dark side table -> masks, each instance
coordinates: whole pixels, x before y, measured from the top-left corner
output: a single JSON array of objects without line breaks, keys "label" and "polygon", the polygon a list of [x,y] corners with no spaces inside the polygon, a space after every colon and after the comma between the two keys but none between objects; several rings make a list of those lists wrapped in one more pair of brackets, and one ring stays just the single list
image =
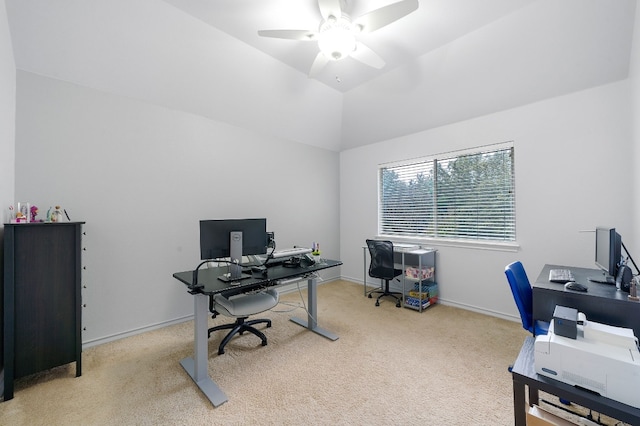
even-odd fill
[{"label": "dark side table", "polygon": [[534,357],[534,338],[530,336],[526,339],[512,368],[514,415],[514,425],[519,426],[526,426],[526,409],[525,384],[528,388],[529,405],[538,404],[539,399],[538,394],[539,390],[552,394],[581,406],[611,417],[617,420],[634,425],[640,425],[640,409],[578,388],[545,376],[539,375],[535,372]]}]

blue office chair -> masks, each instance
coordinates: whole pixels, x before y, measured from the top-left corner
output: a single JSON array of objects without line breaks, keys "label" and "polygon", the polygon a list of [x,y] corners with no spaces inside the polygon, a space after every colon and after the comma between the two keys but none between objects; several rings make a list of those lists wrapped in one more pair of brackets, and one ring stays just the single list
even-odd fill
[{"label": "blue office chair", "polygon": [[[549,328],[549,323],[544,321],[533,321],[533,295],[531,286],[523,266],[519,260],[510,264],[505,267],[505,274],[509,283],[513,296],[521,317],[523,328],[533,334],[534,337],[538,335],[547,335]],[[564,398],[559,398],[561,403],[567,405],[572,403]],[[509,369],[511,372],[512,365]]]},{"label": "blue office chair", "polygon": [[513,296],[521,317],[523,328],[533,334],[534,338],[537,335],[547,335],[550,323],[542,321],[533,321],[533,304],[532,289],[524,268],[520,260],[510,264],[505,267],[505,274],[509,283]]}]

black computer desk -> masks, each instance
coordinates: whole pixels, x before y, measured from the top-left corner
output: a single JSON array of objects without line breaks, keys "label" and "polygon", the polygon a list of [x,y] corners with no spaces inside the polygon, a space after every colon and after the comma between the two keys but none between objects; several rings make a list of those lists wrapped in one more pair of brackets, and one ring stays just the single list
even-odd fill
[{"label": "black computer desk", "polygon": [[318,326],[317,321],[317,278],[314,272],[338,266],[343,262],[332,260],[323,261],[307,267],[294,267],[274,266],[268,268],[266,276],[255,274],[250,278],[244,279],[235,283],[225,283],[217,278],[227,271],[227,267],[199,269],[198,274],[198,283],[202,287],[192,288],[193,271],[176,272],[172,276],[185,284],[190,294],[194,294],[194,356],[183,359],[180,363],[205,395],[216,407],[227,401],[227,397],[208,374],[208,335],[209,297],[213,295],[233,289],[239,293],[266,286],[284,285],[293,282],[307,280],[308,299],[307,303],[308,319],[291,318],[292,321],[316,333],[333,340],[338,340],[337,335]]},{"label": "black computer desk", "polygon": [[[602,272],[596,269],[583,268],[558,265],[545,265],[533,285],[533,320],[551,321],[556,304],[557,305],[574,308],[585,314],[588,320],[605,324],[633,329],[635,335],[640,338],[640,302],[629,300],[628,293],[617,289],[615,285],[598,283],[589,281],[588,277],[603,277]],[[570,269],[577,283],[587,286],[588,292],[579,292],[565,289],[563,284],[548,282],[549,273],[550,269]]]},{"label": "black computer desk", "polygon": [[632,425],[640,425],[640,409],[599,395],[536,373],[534,360],[535,348],[535,339],[528,335],[511,370],[512,374],[514,406],[514,425],[519,426],[526,426],[526,406],[525,385],[529,391],[529,406],[539,404],[539,390],[568,400],[576,404],[596,411]]}]

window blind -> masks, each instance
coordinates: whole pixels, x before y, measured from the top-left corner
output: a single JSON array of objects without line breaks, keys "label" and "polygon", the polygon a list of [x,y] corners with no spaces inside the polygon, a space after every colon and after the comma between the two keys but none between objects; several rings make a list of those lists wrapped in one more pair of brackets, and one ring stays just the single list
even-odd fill
[{"label": "window blind", "polygon": [[477,240],[515,241],[515,204],[513,146],[482,149],[457,155],[449,155],[388,166],[381,166],[379,170],[380,187],[379,202],[379,231],[381,235]]}]

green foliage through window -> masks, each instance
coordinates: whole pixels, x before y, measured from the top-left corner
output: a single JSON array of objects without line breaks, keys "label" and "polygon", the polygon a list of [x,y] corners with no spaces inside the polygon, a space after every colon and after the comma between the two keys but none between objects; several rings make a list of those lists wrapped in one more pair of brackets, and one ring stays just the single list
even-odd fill
[{"label": "green foliage through window", "polygon": [[380,222],[380,235],[476,240],[515,241],[515,200],[513,146],[494,148],[455,156],[450,155],[391,166],[382,166],[379,173],[380,183],[379,206]]}]

